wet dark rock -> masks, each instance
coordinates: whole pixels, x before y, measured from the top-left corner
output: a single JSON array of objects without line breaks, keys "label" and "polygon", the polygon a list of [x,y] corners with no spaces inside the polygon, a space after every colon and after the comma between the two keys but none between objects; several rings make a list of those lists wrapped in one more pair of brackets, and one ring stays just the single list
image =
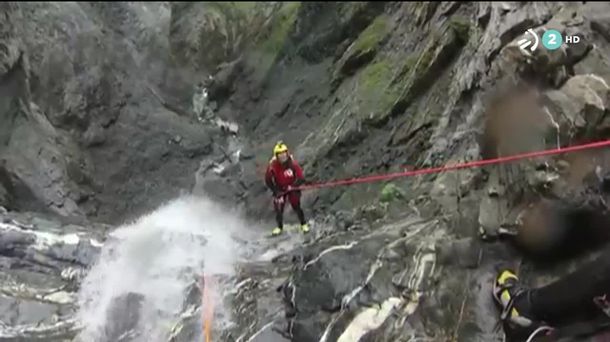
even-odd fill
[{"label": "wet dark rock", "polygon": [[144,296],[137,293],[127,293],[129,294],[122,295],[114,299],[107,313],[110,318],[111,325],[107,327],[104,335],[107,341],[128,341],[132,340],[138,336],[136,328],[140,321],[140,309],[144,302]]},{"label": "wet dark rock", "polygon": [[12,326],[30,324],[45,324],[52,323],[52,317],[55,315],[62,316],[69,310],[63,309],[59,306],[52,304],[47,304],[34,301],[21,300],[17,298],[13,298],[0,295],[0,306],[2,314],[0,318],[4,323]]},{"label": "wet dark rock", "polygon": [[36,238],[33,234],[29,234],[18,231],[9,230],[4,232],[0,237],[2,242],[3,250],[14,250],[15,247],[20,246],[25,246],[30,245],[34,243]]},{"label": "wet dark rock", "polygon": [[9,194],[2,184],[0,182],[0,206],[7,206],[9,205],[9,201],[10,199]]},{"label": "wet dark rock", "polygon": [[71,245],[55,246],[51,249],[50,254],[56,259],[68,261],[71,261],[79,265],[90,265],[94,263],[97,259],[99,255],[100,249],[96,246],[88,242],[79,239],[79,243]]},{"label": "wet dark rock", "polygon": [[461,267],[474,268],[478,267],[482,257],[483,250],[480,242],[474,238],[466,238],[453,241],[448,241],[438,246],[437,252],[439,263],[444,264]]},{"label": "wet dark rock", "polygon": [[610,26],[608,22],[605,22],[597,20],[592,20],[590,26],[591,24],[591,29],[595,32],[596,32],[603,36],[606,41],[610,42]]},{"label": "wet dark rock", "polygon": [[241,149],[239,154],[240,160],[250,160],[254,158],[255,156],[254,152],[251,148],[247,147],[246,147]]},{"label": "wet dark rock", "polygon": [[62,235],[57,235],[57,233],[33,230],[29,229],[21,229],[10,222],[0,232],[0,238],[3,242],[2,253],[11,256],[19,256],[31,262],[40,262],[44,259],[44,264],[53,267],[62,268],[62,263],[67,263],[80,266],[84,266],[89,265],[96,260],[100,248],[99,243],[90,237],[80,236],[75,233]]},{"label": "wet dark rock", "polygon": [[84,134],[83,137],[84,143],[87,147],[91,147],[98,146],[102,145],[106,140],[105,133],[102,127],[94,125],[91,125]]},{"label": "wet dark rock", "polygon": [[604,122],[605,116],[605,111],[609,103],[609,99],[610,89],[603,79],[594,75],[581,75],[570,78],[560,90],[548,92],[546,96],[550,105],[549,108],[558,118],[559,128],[561,132],[566,132],[569,136],[563,136],[562,140],[566,140],[571,138],[582,139],[584,136],[593,138],[598,136],[608,128]]},{"label": "wet dark rock", "polygon": [[193,141],[182,141],[181,144],[185,154],[190,158],[202,157],[211,153],[213,148],[212,141],[209,137],[203,137]]},{"label": "wet dark rock", "polygon": [[[37,202],[62,215],[95,215],[102,220],[120,221],[130,215],[127,211],[145,211],[167,200],[166,195],[191,186],[192,171],[200,161],[195,159],[209,152],[209,142],[200,143],[210,137],[190,121],[166,110],[165,104],[175,102],[173,91],[166,91],[167,80],[174,80],[175,89],[192,88],[192,79],[176,77],[181,72],[171,69],[166,58],[170,14],[165,4],[129,5],[91,5],[87,4],[62,6],[32,3],[12,6],[6,14],[10,19],[4,22],[7,34],[0,42],[6,45],[8,53],[0,62],[5,68],[2,74],[0,92],[5,102],[0,107],[2,121],[0,138],[7,147],[0,151],[5,168],[13,179],[12,184],[22,184]],[[182,136],[194,144],[186,147],[186,153],[167,158],[169,152],[158,144],[165,144],[165,134]],[[20,189],[17,197],[11,189],[5,187],[11,196],[12,206],[17,209],[31,209],[21,204],[31,202]],[[81,175],[72,180],[73,159],[84,162],[83,175],[91,181],[84,187]],[[144,195],[138,193],[148,182],[156,183],[159,191]],[[178,103],[174,108],[189,107],[192,94],[183,94],[186,103]],[[97,196],[74,196],[80,193],[90,193],[100,191]],[[160,180],[173,178],[172,185]],[[155,93],[149,92],[150,88],[161,89]],[[111,164],[112,168],[98,166]],[[131,204],[125,206],[125,197]]]},{"label": "wet dark rock", "polygon": [[359,208],[354,216],[358,220],[364,220],[370,223],[374,222],[385,217],[387,209],[387,205],[381,203],[378,205],[370,205]]},{"label": "wet dark rock", "polygon": [[340,211],[333,215],[334,223],[331,225],[333,226],[340,230],[347,230],[353,227],[357,219],[352,212]]},{"label": "wet dark rock", "polygon": [[80,273],[95,262],[101,245],[96,239],[102,234],[102,228],[97,238],[94,234],[88,234],[84,227],[49,219],[33,214],[21,214],[13,212],[0,213],[0,279],[2,280],[0,306],[4,307],[2,321],[7,325],[0,334],[0,339],[16,339],[21,338],[33,341],[59,341],[72,338],[76,333],[75,325],[71,318],[76,311],[75,303],[77,287],[73,282],[78,282]]},{"label": "wet dark rock", "polygon": [[208,88],[209,90],[209,97],[210,101],[216,101],[220,104],[229,97],[235,88],[234,83],[241,72],[243,68],[243,59],[238,59],[229,63],[223,64],[218,67],[218,71],[214,74],[213,80]]},{"label": "wet dark rock", "polygon": [[[212,74],[215,69],[224,62],[233,61],[242,51],[243,47],[255,37],[261,21],[266,19],[266,8],[262,8],[259,12],[256,7],[252,9],[232,2],[218,4],[208,3],[175,3],[171,5],[171,16],[169,36],[171,49],[178,63],[193,66],[201,75]],[[196,21],[198,25],[193,25]]]},{"label": "wet dark rock", "polygon": [[337,4],[322,6],[315,4],[304,3],[298,13],[298,20],[295,32],[291,36],[291,40],[296,46],[298,55],[311,62],[318,62],[327,57],[332,57],[335,52],[334,47],[347,39],[355,39],[356,35],[367,27],[377,15],[381,13],[385,4],[376,2],[364,2],[355,4]]}]

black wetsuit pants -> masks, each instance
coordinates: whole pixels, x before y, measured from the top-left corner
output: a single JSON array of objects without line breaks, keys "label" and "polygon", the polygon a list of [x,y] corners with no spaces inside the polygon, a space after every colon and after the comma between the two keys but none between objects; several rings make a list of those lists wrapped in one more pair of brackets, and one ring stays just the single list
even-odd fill
[{"label": "black wetsuit pants", "polygon": [[300,202],[301,192],[299,191],[291,191],[280,196],[274,199],[274,206],[276,217],[277,227],[283,229],[283,215],[286,201],[290,202],[291,206],[296,213],[298,217],[300,224],[302,225],[306,223],[303,210],[302,210]]},{"label": "black wetsuit pants", "polygon": [[531,290],[530,299],[531,311],[535,318],[546,322],[551,325],[559,325],[588,320],[603,314],[602,308],[594,302],[605,299],[610,301],[610,247],[606,247],[604,251],[598,258],[583,265],[575,271],[560,279],[546,286]]}]

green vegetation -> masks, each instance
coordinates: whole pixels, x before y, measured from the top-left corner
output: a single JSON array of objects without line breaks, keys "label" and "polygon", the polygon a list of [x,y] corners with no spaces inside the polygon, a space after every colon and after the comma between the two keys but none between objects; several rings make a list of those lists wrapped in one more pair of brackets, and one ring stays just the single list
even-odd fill
[{"label": "green vegetation", "polygon": [[247,63],[256,68],[256,75],[253,77],[263,80],[267,75],[269,71],[284,48],[285,45],[296,20],[300,6],[300,2],[284,2],[278,10],[271,15],[271,23],[266,23],[263,17],[257,18],[262,21],[259,24],[264,27],[257,32],[253,32],[248,52]]},{"label": "green vegetation", "polygon": [[398,199],[404,199],[405,195],[403,191],[397,186],[393,183],[389,183],[385,185],[381,191],[380,197],[380,201],[383,203],[388,203],[394,201]]},{"label": "green vegetation", "polygon": [[380,60],[368,65],[362,72],[359,79],[360,81],[359,85],[363,88],[361,90],[368,93],[380,88],[385,88],[388,82],[391,78],[393,71],[392,65],[388,61],[384,60]]},{"label": "green vegetation", "polygon": [[379,43],[385,38],[388,32],[387,23],[386,23],[388,19],[385,15],[381,15],[376,18],[358,37],[354,43],[353,48],[353,53],[358,54],[369,51],[370,50],[376,48]]},{"label": "green vegetation", "polygon": [[411,88],[419,82],[423,77],[432,64],[437,53],[437,40],[432,38],[421,54],[408,56],[399,67],[400,72],[396,73],[396,64],[387,59],[379,58],[361,71],[358,78],[359,92],[359,97],[362,104],[361,109],[364,114],[369,115],[375,113],[372,119],[375,121],[382,120],[389,115],[393,107],[399,100],[408,101],[411,92]]},{"label": "green vegetation", "polygon": [[386,116],[400,95],[399,89],[399,85],[395,85],[391,84],[392,77],[395,71],[395,67],[394,63],[387,59],[378,59],[377,61],[369,65],[360,72],[358,79],[358,95],[362,113],[366,115],[374,114],[372,119],[376,121]]},{"label": "green vegetation", "polygon": [[389,19],[384,15],[380,15],[375,18],[359,35],[348,48],[344,53],[337,66],[333,74],[333,82],[339,81],[347,74],[352,75],[358,69],[375,58],[376,53],[379,46],[386,37],[388,33],[387,20]]},{"label": "green vegetation", "polygon": [[[433,63],[437,55],[438,41],[436,35],[432,35],[428,43],[424,49],[420,54],[414,54],[405,58],[398,73],[396,73],[391,81],[388,90],[381,107],[388,111],[397,103],[407,103],[411,101],[414,94],[415,89],[424,78],[429,69]],[[388,108],[388,101],[390,105]]]},{"label": "green vegetation", "polygon": [[300,7],[300,2],[285,2],[275,16],[274,20],[269,29],[268,35],[262,40],[261,45],[262,50],[267,53],[273,54],[274,56],[280,52],[283,47],[296,19],[299,7]]},{"label": "green vegetation", "polygon": [[[426,91],[430,86],[434,73],[443,72],[433,68],[435,63],[442,61],[445,63],[459,40],[469,35],[470,27],[468,22],[459,18],[453,18],[452,24],[444,26],[442,30],[434,30],[429,34],[426,44],[419,52],[398,57],[379,53],[372,62],[358,72],[356,80],[357,84],[357,98],[358,106],[357,111],[361,116],[364,122],[376,126],[385,122],[392,115],[403,112],[421,93]],[[380,39],[378,34],[372,32],[383,32],[385,25],[383,21],[378,17],[379,23],[373,23],[361,34],[355,46],[363,49],[371,46],[376,40],[368,37],[376,37]]]}]

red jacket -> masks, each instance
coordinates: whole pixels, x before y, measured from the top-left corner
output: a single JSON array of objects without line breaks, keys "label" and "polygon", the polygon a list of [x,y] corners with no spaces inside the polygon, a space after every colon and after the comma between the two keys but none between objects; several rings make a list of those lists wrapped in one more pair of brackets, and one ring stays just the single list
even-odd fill
[{"label": "red jacket", "polygon": [[265,181],[268,187],[273,191],[282,191],[286,190],[288,186],[301,184],[304,180],[303,171],[296,161],[295,161],[291,155],[289,159],[284,166],[277,158],[273,157],[270,161],[266,170]]}]

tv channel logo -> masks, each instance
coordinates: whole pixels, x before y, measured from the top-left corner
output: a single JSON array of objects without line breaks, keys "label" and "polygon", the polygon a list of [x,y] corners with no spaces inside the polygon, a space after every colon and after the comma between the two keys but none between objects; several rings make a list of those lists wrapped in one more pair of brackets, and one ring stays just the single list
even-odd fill
[{"label": "tv channel logo", "polygon": [[538,47],[539,43],[539,38],[537,34],[530,27],[524,34],[526,37],[518,41],[518,42],[520,49],[525,51],[530,50],[532,53]]},{"label": "tv channel logo", "polygon": [[542,43],[545,48],[549,50],[555,50],[559,48],[560,48],[563,43],[563,39],[562,35],[559,31],[551,29],[552,30],[549,30],[545,31],[542,37]]},{"label": "tv channel logo", "polygon": [[581,37],[577,35],[567,35],[564,37],[558,30],[552,29],[546,30],[540,39],[539,37],[533,29],[528,29],[524,34],[524,38],[518,41],[519,48],[527,53],[535,51],[541,40],[542,46],[548,50],[555,50],[560,48],[564,44],[577,44],[581,41]]}]

